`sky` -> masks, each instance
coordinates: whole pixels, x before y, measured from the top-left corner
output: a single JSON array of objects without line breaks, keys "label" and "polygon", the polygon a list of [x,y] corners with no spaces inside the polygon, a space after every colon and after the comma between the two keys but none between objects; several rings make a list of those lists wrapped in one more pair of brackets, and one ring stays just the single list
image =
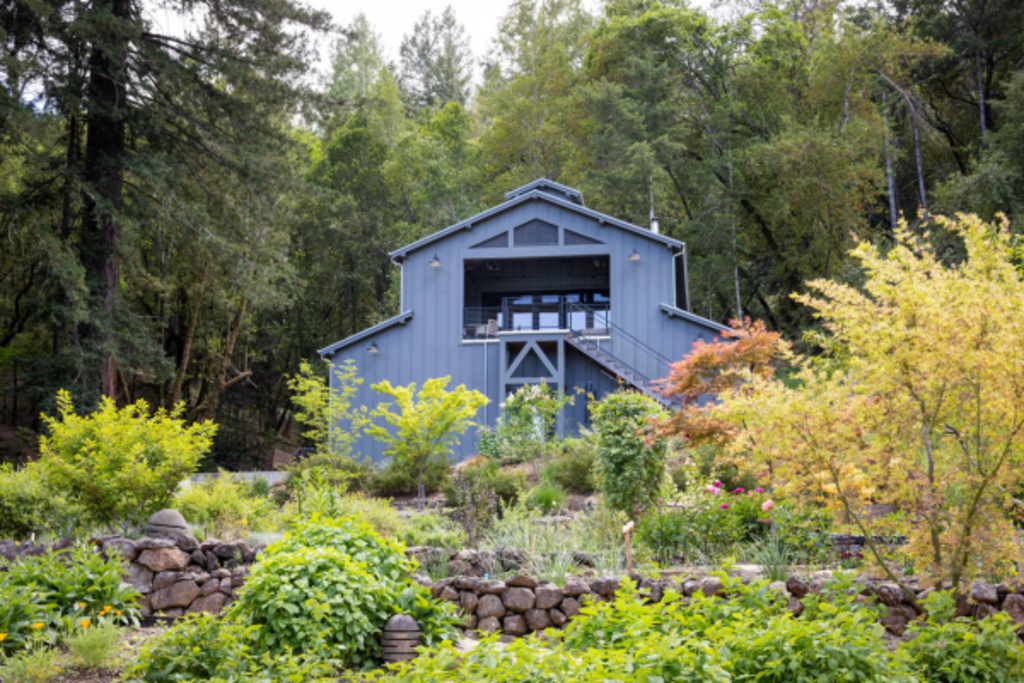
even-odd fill
[{"label": "sky", "polygon": [[[405,34],[411,34],[416,20],[429,8],[433,14],[441,14],[448,5],[452,6],[458,19],[465,27],[470,40],[474,57],[483,58],[497,30],[498,22],[511,4],[506,0],[365,0],[356,3],[349,0],[305,0],[313,7],[329,11],[334,17],[336,23],[343,26],[349,25],[359,12],[363,12],[382,38],[387,60],[397,63],[399,58],[399,47]],[[601,6],[600,0],[584,0],[584,6],[595,14]],[[706,7],[711,6],[711,0],[691,0],[691,6]]]}]

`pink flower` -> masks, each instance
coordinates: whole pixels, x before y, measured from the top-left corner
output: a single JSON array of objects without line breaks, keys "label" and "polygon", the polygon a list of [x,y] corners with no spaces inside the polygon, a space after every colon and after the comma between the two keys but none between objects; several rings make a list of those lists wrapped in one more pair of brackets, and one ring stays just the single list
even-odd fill
[{"label": "pink flower", "polygon": [[738,488],[733,491],[734,496],[740,494],[744,492],[744,489],[742,488]]},{"label": "pink flower", "polygon": [[720,487],[723,485],[720,481],[716,481],[711,484],[715,487]]},{"label": "pink flower", "polygon": [[762,511],[767,512],[773,508],[776,504],[770,498],[764,502],[761,506]]},{"label": "pink flower", "polygon": [[726,503],[720,505],[720,508],[724,510],[724,509],[728,509],[729,505]]},{"label": "pink flower", "polygon": [[762,493],[766,490],[765,489],[761,487],[758,487],[753,490],[756,493]]}]

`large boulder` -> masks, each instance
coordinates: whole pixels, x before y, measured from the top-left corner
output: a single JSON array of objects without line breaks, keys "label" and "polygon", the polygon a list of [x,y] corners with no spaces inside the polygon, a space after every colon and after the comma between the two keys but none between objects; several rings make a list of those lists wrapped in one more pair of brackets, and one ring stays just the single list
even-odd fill
[{"label": "large boulder", "polygon": [[136,561],[155,573],[166,571],[181,571],[187,568],[190,556],[176,547],[165,547],[167,548],[146,549],[140,553]]},{"label": "large boulder", "polygon": [[535,603],[535,596],[532,590],[522,587],[509,587],[502,595],[502,601],[506,609],[510,610],[517,613],[524,613],[533,608]]},{"label": "large boulder", "polygon": [[480,597],[475,611],[476,615],[481,622],[491,617],[500,618],[505,615],[505,607],[500,597],[492,594],[486,594]]},{"label": "large boulder", "polygon": [[151,606],[154,612],[176,607],[188,607],[200,594],[200,587],[193,581],[180,581],[161,590],[154,592],[151,596]]},{"label": "large boulder", "polygon": [[534,591],[536,599],[535,606],[538,609],[548,609],[556,607],[561,604],[564,598],[563,591],[554,586],[546,585],[536,587]]},{"label": "large boulder", "polygon": [[125,582],[133,587],[142,594],[147,594],[153,591],[154,572],[137,563],[132,563],[128,565],[124,578]]},{"label": "large boulder", "polygon": [[196,543],[185,519],[176,509],[165,509],[153,514],[147,521],[145,532],[147,536],[158,538],[179,539],[186,539],[192,543]]}]

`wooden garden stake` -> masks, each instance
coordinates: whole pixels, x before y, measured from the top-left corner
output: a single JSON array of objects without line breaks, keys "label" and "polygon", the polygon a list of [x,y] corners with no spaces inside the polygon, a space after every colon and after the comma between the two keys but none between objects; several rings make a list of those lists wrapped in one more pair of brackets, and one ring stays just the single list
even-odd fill
[{"label": "wooden garden stake", "polygon": [[627,564],[627,572],[632,573],[633,569],[633,561],[631,547],[631,532],[634,526],[634,522],[630,520],[623,528],[624,541]]}]

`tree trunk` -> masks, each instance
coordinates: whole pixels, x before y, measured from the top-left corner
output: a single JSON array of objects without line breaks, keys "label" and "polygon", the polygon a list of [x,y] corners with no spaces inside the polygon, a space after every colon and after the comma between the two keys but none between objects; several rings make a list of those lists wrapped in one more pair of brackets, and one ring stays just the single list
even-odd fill
[{"label": "tree trunk", "polygon": [[987,131],[984,92],[984,85],[982,75],[982,69],[980,55],[980,51],[976,50],[976,60],[977,80],[980,116],[982,140],[983,147],[986,143],[986,139]]},{"label": "tree trunk", "polygon": [[[102,44],[94,46],[90,59],[86,123],[87,136],[83,172],[85,184],[82,254],[87,280],[99,309],[92,314],[102,319],[102,327],[90,323],[83,331],[83,336],[99,343],[101,357],[99,378],[102,395],[116,400],[117,384],[114,325],[120,282],[120,264],[118,252],[120,237],[119,213],[121,209],[126,147],[124,114],[127,108],[124,72],[126,53],[125,39],[119,33],[121,21],[117,21],[109,30]],[[98,15],[109,11],[116,20],[127,19],[130,11],[130,0],[97,0],[92,11]]]},{"label": "tree trunk", "polygon": [[211,363],[212,377],[209,384],[209,389],[201,403],[188,414],[188,421],[213,418],[220,398],[224,391],[233,384],[251,375],[251,371],[246,370],[229,380],[227,376],[236,344],[247,312],[248,304],[248,297],[243,297],[235,314],[229,325],[226,336],[224,352],[218,363]]},{"label": "tree trunk", "polygon": [[886,173],[891,229],[894,236],[897,228],[898,217],[896,204],[891,152],[891,140],[888,122],[887,97],[884,89],[882,95],[883,118],[885,130],[885,147]]},{"label": "tree trunk", "polygon": [[182,387],[190,359],[200,308],[207,284],[210,265],[207,261],[198,291],[190,304],[188,323],[183,346],[182,355],[178,369],[172,384],[168,400],[165,408],[171,409],[179,401]]}]

